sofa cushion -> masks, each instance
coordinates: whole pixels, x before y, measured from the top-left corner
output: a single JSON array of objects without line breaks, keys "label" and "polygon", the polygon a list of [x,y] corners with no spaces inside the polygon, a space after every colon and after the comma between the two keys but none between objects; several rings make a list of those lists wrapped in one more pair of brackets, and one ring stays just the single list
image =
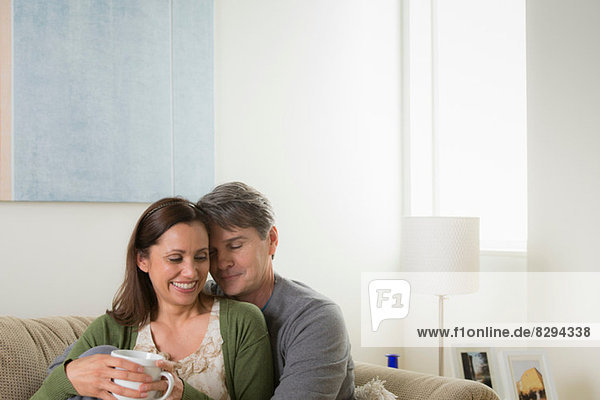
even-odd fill
[{"label": "sofa cushion", "polygon": [[94,318],[90,317],[52,317],[33,319],[22,319],[3,315],[0,319],[0,391],[3,400],[20,400],[30,398],[41,385],[46,376],[47,368],[56,357],[64,351],[66,347],[80,336]]}]

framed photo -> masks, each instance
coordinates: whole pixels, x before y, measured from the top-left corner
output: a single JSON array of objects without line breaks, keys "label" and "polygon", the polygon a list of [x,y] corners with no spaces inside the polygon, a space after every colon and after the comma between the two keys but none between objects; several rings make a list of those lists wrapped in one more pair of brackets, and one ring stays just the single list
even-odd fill
[{"label": "framed photo", "polygon": [[554,383],[551,377],[544,352],[540,351],[509,351],[502,354],[504,365],[503,371],[505,376],[505,392],[508,399],[515,400],[557,400],[557,395],[555,390]]},{"label": "framed photo", "polygon": [[495,354],[490,348],[461,348],[459,347],[454,349],[454,365],[455,371],[454,375],[460,378],[476,381],[484,384],[488,386],[498,393],[501,385],[497,378]]}]

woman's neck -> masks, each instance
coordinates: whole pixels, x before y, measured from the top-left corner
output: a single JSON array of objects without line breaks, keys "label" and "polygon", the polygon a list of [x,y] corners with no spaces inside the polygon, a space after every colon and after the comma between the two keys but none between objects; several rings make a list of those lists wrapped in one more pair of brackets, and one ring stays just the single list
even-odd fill
[{"label": "woman's neck", "polygon": [[156,317],[152,322],[164,323],[173,326],[183,325],[184,324],[191,319],[210,312],[213,304],[213,298],[201,293],[198,299],[195,303],[188,306],[175,306],[170,304],[160,305]]}]

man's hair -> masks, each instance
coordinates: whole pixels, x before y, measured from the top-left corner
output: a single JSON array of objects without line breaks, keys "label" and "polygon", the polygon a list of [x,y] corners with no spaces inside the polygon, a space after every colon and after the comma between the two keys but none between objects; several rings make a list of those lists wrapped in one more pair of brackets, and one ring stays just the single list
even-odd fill
[{"label": "man's hair", "polygon": [[268,199],[261,193],[257,190],[241,182],[232,182],[218,185],[212,191],[201,198],[198,203],[198,207],[208,214],[210,223],[215,224],[224,229],[229,230],[236,228],[255,228],[262,239],[266,238],[275,221],[273,209]]}]

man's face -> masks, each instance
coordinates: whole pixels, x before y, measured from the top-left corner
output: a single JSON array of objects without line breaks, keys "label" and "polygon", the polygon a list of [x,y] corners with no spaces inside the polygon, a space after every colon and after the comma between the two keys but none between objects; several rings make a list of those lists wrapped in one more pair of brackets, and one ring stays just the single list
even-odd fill
[{"label": "man's face", "polygon": [[263,240],[255,228],[235,228],[231,230],[226,230],[213,224],[210,228],[210,248],[211,252],[210,271],[212,276],[227,296],[233,297],[239,300],[252,302],[258,295],[270,290],[270,277],[272,273],[272,264],[271,257],[275,252],[277,245],[277,231],[274,226]]}]

